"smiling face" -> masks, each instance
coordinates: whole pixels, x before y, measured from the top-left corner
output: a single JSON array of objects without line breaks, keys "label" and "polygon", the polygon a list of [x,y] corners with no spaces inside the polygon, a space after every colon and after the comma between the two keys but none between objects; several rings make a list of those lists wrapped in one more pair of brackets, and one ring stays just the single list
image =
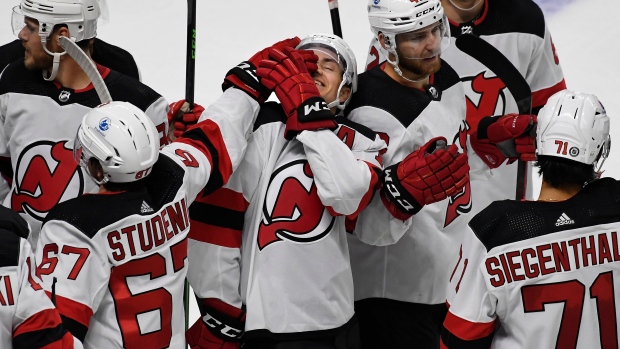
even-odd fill
[{"label": "smiling face", "polygon": [[340,96],[338,96],[338,90],[342,81],[344,71],[342,66],[338,63],[337,56],[329,50],[321,48],[322,49],[313,49],[313,51],[319,58],[317,63],[318,67],[317,71],[311,74],[322,97],[328,104],[338,99],[342,103],[347,99],[350,93],[350,88],[346,86],[343,86],[340,92]]}]

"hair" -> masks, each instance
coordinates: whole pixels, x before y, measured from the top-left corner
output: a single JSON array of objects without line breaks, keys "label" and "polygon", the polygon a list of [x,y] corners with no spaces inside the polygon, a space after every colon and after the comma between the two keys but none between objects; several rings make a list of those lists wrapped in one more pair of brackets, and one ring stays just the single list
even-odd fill
[{"label": "hair", "polygon": [[544,181],[550,184],[553,188],[560,189],[565,189],[576,185],[583,186],[589,182],[597,178],[597,174],[595,173],[593,164],[588,165],[571,160],[559,157],[539,155],[535,166],[539,167],[538,173],[542,176]]},{"label": "hair", "polygon": [[[144,179],[149,177],[145,177],[139,180],[125,183],[107,182],[103,184],[104,189],[110,192],[116,192],[135,191],[140,190],[145,187],[145,181]],[[101,171],[103,174],[103,168],[100,162],[96,158],[92,157],[89,161],[90,166],[94,167],[96,171]],[[90,173],[90,168],[88,170]]]}]

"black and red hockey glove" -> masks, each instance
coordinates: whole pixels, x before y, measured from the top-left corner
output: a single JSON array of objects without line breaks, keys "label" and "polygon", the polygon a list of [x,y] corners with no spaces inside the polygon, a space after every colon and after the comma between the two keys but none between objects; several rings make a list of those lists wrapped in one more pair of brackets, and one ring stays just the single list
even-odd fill
[{"label": "black and red hockey glove", "polygon": [[490,168],[497,168],[508,158],[508,165],[517,160],[528,161],[536,161],[535,148],[535,135],[537,119],[536,115],[524,114],[509,114],[501,116],[491,116],[483,118],[480,122],[477,130],[472,135],[470,142],[473,149]]},{"label": "black and red hockey glove", "polygon": [[170,104],[168,113],[169,133],[169,138],[173,140],[179,137],[190,127],[196,124],[202,113],[205,109],[200,105],[195,103],[193,109],[189,111],[189,104],[184,100],[180,100]]},{"label": "black and red hockey glove", "polygon": [[[233,86],[245,92],[260,103],[262,103],[269,98],[272,90],[260,84],[256,71],[260,61],[265,59],[269,59],[268,53],[271,48],[282,50],[286,48],[295,48],[300,42],[298,36],[280,41],[258,52],[247,61],[243,61],[238,65],[227,72],[226,76],[222,85],[222,90],[224,91]],[[316,63],[310,63],[307,68],[317,70]]]},{"label": "black and red hockey glove", "polygon": [[257,73],[261,78],[261,83],[270,89],[274,89],[288,118],[285,131],[285,139],[292,139],[303,130],[336,129],[338,125],[333,114],[320,94],[313,79],[306,66],[306,59],[315,64],[319,58],[314,53],[310,56],[309,51],[298,51],[287,48],[283,52],[275,49],[270,49],[269,53],[271,60],[261,60]]},{"label": "black and red hockey glove", "polygon": [[460,191],[469,182],[469,167],[466,154],[459,153],[456,145],[447,146],[447,140],[443,137],[436,137],[409,155],[405,159],[398,163],[384,169],[384,184],[381,191],[381,197],[385,205],[394,217],[404,220],[420,211],[424,205],[440,201]]},{"label": "black and red hockey glove", "polygon": [[218,299],[204,299],[201,307],[202,318],[198,319],[186,332],[186,340],[191,349],[239,349],[241,337],[244,333],[245,319],[245,312],[241,309],[232,306],[225,303]]}]

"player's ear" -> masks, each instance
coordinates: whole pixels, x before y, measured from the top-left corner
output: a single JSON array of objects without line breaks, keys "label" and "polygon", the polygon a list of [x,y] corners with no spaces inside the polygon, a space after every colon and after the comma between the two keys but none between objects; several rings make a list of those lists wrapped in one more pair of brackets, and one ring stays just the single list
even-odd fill
[{"label": "player's ear", "polygon": [[102,166],[101,165],[98,160],[94,158],[90,158],[88,164],[88,169],[92,177],[99,181],[103,180],[104,175]]},{"label": "player's ear", "polygon": [[340,102],[343,103],[348,99],[351,93],[351,88],[348,86],[343,86],[340,92],[339,99]]},{"label": "player's ear", "polygon": [[381,47],[387,50],[386,40],[385,35],[381,32],[379,32],[378,36],[378,40],[381,45]]},{"label": "player's ear", "polygon": [[70,34],[68,28],[64,25],[59,25],[55,27],[53,33],[52,31],[51,40],[49,40],[59,46],[60,44],[58,39],[62,36],[69,38]]}]

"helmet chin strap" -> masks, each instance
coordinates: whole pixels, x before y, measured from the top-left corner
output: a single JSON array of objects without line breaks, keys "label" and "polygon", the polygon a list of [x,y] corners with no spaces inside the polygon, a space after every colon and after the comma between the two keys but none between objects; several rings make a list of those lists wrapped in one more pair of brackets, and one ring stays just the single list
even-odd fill
[{"label": "helmet chin strap", "polygon": [[458,6],[451,0],[449,0],[452,6],[462,11],[470,11],[472,10],[482,2],[484,0],[480,0],[475,3],[472,7],[468,8],[462,8]]},{"label": "helmet chin strap", "polygon": [[343,77],[342,81],[339,86],[335,100],[327,104],[327,107],[330,109],[334,107],[337,107],[342,110],[346,107],[345,106],[344,104],[340,102],[340,96],[342,87],[345,85],[345,80],[344,75],[343,73]]},{"label": "helmet chin strap", "polygon": [[47,49],[46,44],[46,37],[42,36],[41,41],[43,48],[47,54],[53,56],[53,64],[52,71],[50,72],[46,70],[42,72],[44,80],[48,81],[52,81],[56,78],[58,71],[61,56],[67,53],[66,51],[61,53],[53,53]]}]

